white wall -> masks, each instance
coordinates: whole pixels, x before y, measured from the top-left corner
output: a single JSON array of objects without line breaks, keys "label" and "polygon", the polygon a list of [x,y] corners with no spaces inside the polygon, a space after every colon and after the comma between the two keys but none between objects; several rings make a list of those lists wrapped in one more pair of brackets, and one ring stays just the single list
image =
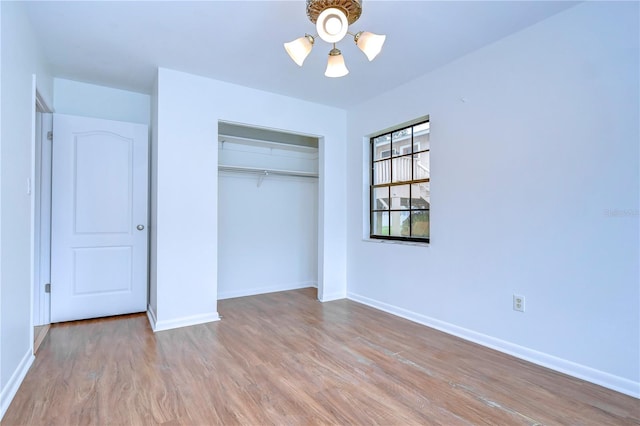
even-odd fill
[{"label": "white wall", "polygon": [[150,125],[150,112],[151,104],[150,95],[63,79],[55,78],[54,83],[55,98],[54,103],[54,110],[58,113],[137,123]]},{"label": "white wall", "polygon": [[[218,187],[218,299],[228,298],[317,286],[318,198],[318,182],[316,178],[274,175],[260,176],[253,173],[223,172],[219,171]],[[219,164],[224,165],[317,173],[318,159],[318,149],[281,145],[249,145],[226,138],[225,142],[219,144]]]},{"label": "white wall", "polygon": [[318,174],[318,148],[282,143],[273,143],[220,135],[218,144],[219,166],[232,166],[248,168],[263,168],[273,170],[295,171],[314,174]]},{"label": "white wall", "polygon": [[149,304],[148,311],[152,325],[157,321],[153,316],[157,310],[157,290],[158,286],[157,273],[158,269],[157,260],[157,249],[158,245],[157,238],[157,229],[156,224],[158,220],[157,210],[158,202],[157,192],[158,186],[158,136],[158,84],[156,75],[151,95],[151,107],[150,130],[151,135],[150,164],[150,214],[148,227],[149,231]]},{"label": "white wall", "polygon": [[0,2],[1,14],[1,55],[2,59],[1,90],[1,131],[0,150],[1,154],[0,173],[0,255],[1,270],[0,345],[0,389],[1,417],[6,410],[32,361],[31,298],[31,219],[32,197],[27,194],[27,182],[32,172],[32,150],[34,134],[35,106],[33,75],[37,77],[37,87],[45,102],[52,106],[53,83],[46,64],[41,54],[28,19],[20,2]]},{"label": "white wall", "polygon": [[[639,107],[638,2],[587,2],[484,48],[419,79],[348,111],[348,263],[349,297],[632,395],[640,396],[639,187]],[[432,180],[431,245],[425,248],[363,241],[368,196],[363,182],[367,164],[365,135],[428,114],[431,118],[431,176]],[[512,311],[513,293],[526,296],[526,313]]]},{"label": "white wall", "polygon": [[[343,213],[346,201],[345,174],[345,153],[346,113],[341,110],[171,70],[160,68],[158,78],[157,141],[151,146],[158,156],[153,166],[157,175],[156,183],[157,211],[156,223],[152,225],[152,263],[156,269],[153,274],[151,294],[157,294],[156,329],[169,328],[185,324],[214,320],[217,316],[217,201],[218,176],[217,125],[219,120],[324,137],[321,143],[320,186],[319,190],[320,208],[319,222],[324,223],[319,236],[319,299],[326,300],[343,297],[346,293],[346,226]],[[330,165],[331,173],[326,172]]]},{"label": "white wall", "polygon": [[257,176],[221,172],[219,176],[218,211],[219,222],[218,235],[218,299],[317,286],[317,195],[317,181],[309,178],[281,177],[273,175],[264,179],[261,185],[257,186]]}]

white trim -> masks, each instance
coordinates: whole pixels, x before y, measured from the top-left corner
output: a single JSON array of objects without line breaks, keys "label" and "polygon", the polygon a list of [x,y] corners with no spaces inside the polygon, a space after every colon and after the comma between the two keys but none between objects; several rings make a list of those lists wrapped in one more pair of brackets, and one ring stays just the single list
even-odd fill
[{"label": "white trim", "polygon": [[362,212],[361,210],[362,240],[369,240],[370,230],[370,205],[371,201],[370,196],[370,185],[371,179],[369,165],[371,158],[370,138],[366,136],[362,138],[361,173],[361,192],[362,200],[361,204]]},{"label": "white trim", "polygon": [[327,302],[343,299],[344,299],[348,296],[343,292],[334,292],[336,293],[324,294],[318,298],[319,301],[324,303]]},{"label": "white trim", "polygon": [[36,227],[35,218],[36,220],[35,201],[36,161],[36,134],[37,136],[36,122],[38,93],[37,88],[36,74],[32,74],[31,104],[32,106],[31,113],[30,160],[30,171],[27,185],[28,189],[30,216],[29,220],[30,226],[30,257],[29,261],[30,271],[29,286],[30,284],[29,295],[29,350],[32,355],[34,354],[34,329],[35,291],[36,275],[35,271],[36,267],[36,239],[35,234],[39,227]]},{"label": "white trim", "polygon": [[438,330],[533,363],[613,390],[640,399],[640,383],[564,359],[483,334],[417,313],[354,293],[350,292],[346,295],[349,299],[406,319]]},{"label": "white trim", "polygon": [[155,332],[156,327],[157,319],[156,315],[150,303],[147,307],[147,316],[152,330]]},{"label": "white trim", "polygon": [[[189,326],[212,322],[219,321],[220,317],[216,311],[215,313],[194,315],[170,320],[159,321],[155,320],[152,324],[153,331],[156,332]],[[149,317],[152,313],[152,311],[147,311]],[[153,314],[154,319],[157,318]]]},{"label": "white trim", "polygon": [[39,110],[39,112],[46,113],[53,113],[53,111],[48,105],[44,99],[38,91],[36,89],[36,100],[35,98],[36,105]]},{"label": "white trim", "polygon": [[[5,404],[4,390],[1,383],[2,374],[1,370],[2,364],[2,336],[0,336],[0,424],[6,410],[5,405],[8,407],[9,403]],[[4,257],[2,255],[2,226],[0,226],[0,277],[2,277],[2,265]],[[2,187],[2,175],[1,171],[2,167],[2,144],[0,139],[0,190]],[[0,102],[0,135],[1,137],[2,123],[2,102]],[[0,53],[0,83],[2,80],[2,56]],[[0,4],[0,26],[1,28],[2,16],[2,7]],[[0,281],[0,302],[2,299],[2,286]],[[0,206],[0,225],[2,222],[2,209]],[[0,312],[0,331],[2,328],[2,316]],[[0,100],[2,93],[2,84],[0,84]],[[0,48],[1,46],[2,31],[0,31]]]},{"label": "white trim", "polygon": [[10,405],[31,366],[35,359],[32,348],[29,348],[20,362],[6,385],[0,393],[0,419],[2,419]]},{"label": "white trim", "polygon": [[363,237],[362,241],[368,243],[373,243],[380,244],[378,243],[388,244],[403,245],[423,247],[430,247],[430,243],[416,241],[400,240],[382,239],[378,239],[367,237]]},{"label": "white trim", "polygon": [[[40,262],[36,263],[40,280],[34,283],[34,292],[40,292],[39,297],[34,296],[34,300],[39,299],[40,305],[35,306],[34,320],[38,319],[36,326],[50,324],[50,307],[51,293],[44,293],[43,285],[51,282],[51,259],[50,255],[51,249],[51,189],[52,171],[51,167],[52,153],[52,145],[48,139],[47,133],[53,130],[53,114],[48,112],[46,113],[41,113],[41,140],[38,144],[40,151],[40,181],[36,183],[39,185],[39,212],[38,217],[40,221],[39,228],[40,236],[39,234],[40,246],[36,248],[38,254],[37,258]],[[46,198],[47,203],[43,203],[43,197]],[[46,276],[47,280],[42,279]]]},{"label": "white trim", "polygon": [[305,288],[313,287],[317,288],[317,282],[313,281],[306,281],[304,282],[294,283],[263,287],[256,287],[248,289],[230,291],[226,291],[218,294],[218,300],[262,294],[284,291],[295,290]]},{"label": "white trim", "polygon": [[[36,129],[37,120],[36,115],[41,112],[43,118],[45,113],[53,113],[51,109],[38,90],[37,75],[32,73],[32,103],[34,107],[32,111],[31,128],[32,132],[31,139],[31,165],[30,182],[31,192],[30,196],[31,210],[31,215],[30,219],[31,227],[30,233],[31,243],[30,249],[31,253],[30,298],[31,302],[30,313],[30,339],[33,352],[34,326],[50,324],[50,318],[46,318],[45,303],[50,299],[41,290],[39,280],[41,273],[40,255],[41,249],[41,244],[36,244],[41,242],[41,213],[42,207],[39,200],[36,204],[36,196],[40,198],[42,187],[36,177],[41,175],[42,163],[38,164],[35,158],[42,153],[36,154],[36,149],[46,142],[47,135],[42,133],[43,122],[40,123],[40,129]],[[41,170],[35,170],[39,164]],[[38,203],[39,209],[35,210]],[[40,139],[36,142],[38,135]]]},{"label": "white trim", "polygon": [[[4,398],[5,393],[1,383],[2,375],[1,368],[3,364],[2,361],[2,336],[0,336],[0,424],[6,410],[5,405],[8,407],[9,403],[5,404],[5,396]],[[0,226],[0,277],[2,277],[2,265],[4,257],[2,254],[2,226]],[[2,187],[2,175],[1,171],[2,167],[2,148],[1,137],[0,138],[0,190]],[[0,102],[0,136],[1,136],[2,124],[2,102]],[[0,53],[0,83],[2,80],[2,56]],[[2,7],[0,4],[0,26],[1,28],[2,16]],[[0,281],[0,302],[2,299],[2,286]],[[0,206],[0,225],[2,222],[2,209]],[[0,312],[0,331],[2,328],[2,316]],[[2,84],[0,84],[0,100],[2,95]],[[0,48],[1,46],[2,31],[0,29]],[[33,302],[33,297],[31,297],[31,305]]]}]

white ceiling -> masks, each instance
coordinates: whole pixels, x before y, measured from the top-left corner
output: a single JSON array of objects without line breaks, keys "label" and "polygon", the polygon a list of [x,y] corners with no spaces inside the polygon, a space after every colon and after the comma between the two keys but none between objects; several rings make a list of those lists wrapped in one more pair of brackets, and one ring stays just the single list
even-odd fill
[{"label": "white ceiling", "polygon": [[286,54],[282,44],[310,32],[315,35],[315,28],[306,17],[305,1],[236,1],[34,1],[26,3],[27,11],[55,76],[85,82],[150,94],[157,67],[165,67],[324,104],[346,108],[405,83],[464,55],[570,7],[576,3],[564,1],[386,1],[364,0],[362,17],[349,28],[353,32],[364,30],[388,35],[383,52],[371,63],[348,36],[338,44],[351,74],[337,79],[323,77],[327,56],[331,46],[318,38],[303,67],[298,67]]}]

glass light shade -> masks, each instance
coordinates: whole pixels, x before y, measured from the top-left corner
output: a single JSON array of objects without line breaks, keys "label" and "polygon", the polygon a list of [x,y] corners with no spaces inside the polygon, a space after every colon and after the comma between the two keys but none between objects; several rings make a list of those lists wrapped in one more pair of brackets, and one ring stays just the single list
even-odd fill
[{"label": "glass light shade", "polygon": [[316,29],[320,38],[328,43],[336,43],[343,39],[347,33],[349,24],[347,17],[344,12],[336,8],[328,8],[320,13],[316,22]]},{"label": "glass light shade", "polygon": [[300,66],[302,66],[304,61],[311,51],[313,46],[314,41],[313,37],[308,34],[293,41],[284,44],[285,49],[293,61]]},{"label": "glass light shade", "polygon": [[355,37],[355,41],[358,47],[364,52],[367,57],[370,62],[380,53],[386,38],[386,35],[379,35],[369,32],[359,32]]},{"label": "glass light shade", "polygon": [[325,73],[325,77],[341,77],[347,75],[349,72],[345,65],[344,58],[339,50],[334,48],[330,51],[327,66]]}]

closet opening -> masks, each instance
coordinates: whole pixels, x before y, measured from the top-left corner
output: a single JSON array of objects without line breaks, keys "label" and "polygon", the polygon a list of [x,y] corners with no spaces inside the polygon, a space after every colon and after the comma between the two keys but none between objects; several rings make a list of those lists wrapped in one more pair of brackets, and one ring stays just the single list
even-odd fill
[{"label": "closet opening", "polygon": [[226,122],[218,122],[218,300],[224,299],[318,286],[319,184],[319,139],[316,137]]}]

